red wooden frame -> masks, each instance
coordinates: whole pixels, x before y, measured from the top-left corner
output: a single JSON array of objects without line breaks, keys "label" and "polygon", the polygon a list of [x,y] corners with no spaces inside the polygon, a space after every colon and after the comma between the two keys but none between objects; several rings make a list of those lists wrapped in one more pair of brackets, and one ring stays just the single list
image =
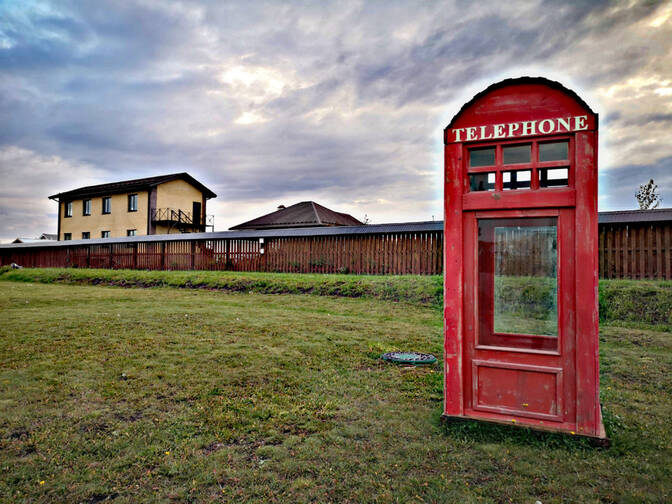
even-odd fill
[{"label": "red wooden frame", "polygon": [[[509,423],[605,439],[599,400],[597,261],[597,116],[579,96],[555,82],[540,78],[523,78],[504,81],[489,87],[466,104],[445,129],[444,332],[444,418],[467,418]],[[557,337],[493,333],[494,281],[487,276],[479,297],[479,269],[494,267],[494,245],[485,248],[479,265],[479,220],[557,218],[557,301],[558,323]],[[560,140],[568,142],[568,160],[539,161],[539,144]],[[562,187],[539,187],[539,169],[566,167],[568,171],[567,185]],[[531,154],[530,162],[503,165],[502,147],[529,143]],[[530,169],[530,188],[503,190],[503,172]],[[495,165],[470,167],[470,149],[495,146]],[[470,190],[470,174],[496,172],[494,190]],[[488,329],[493,336],[485,344],[479,333]]]}]

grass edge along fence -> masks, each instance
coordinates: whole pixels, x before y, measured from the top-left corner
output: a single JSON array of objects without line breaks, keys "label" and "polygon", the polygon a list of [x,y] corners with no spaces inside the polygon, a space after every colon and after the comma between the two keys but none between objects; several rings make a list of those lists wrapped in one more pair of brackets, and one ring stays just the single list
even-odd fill
[{"label": "grass edge along fence", "polygon": [[[433,307],[440,309],[443,304],[443,293],[442,276],[434,275],[377,275],[300,274],[248,272],[180,271],[150,271],[95,269],[29,268],[14,270],[6,266],[0,269],[0,280],[46,283],[80,284],[146,288],[151,287],[197,288],[238,292],[251,292],[267,294],[307,294],[346,297],[367,297]],[[672,282],[651,280],[599,280],[600,323],[646,328],[655,326],[658,330],[672,331]]]}]

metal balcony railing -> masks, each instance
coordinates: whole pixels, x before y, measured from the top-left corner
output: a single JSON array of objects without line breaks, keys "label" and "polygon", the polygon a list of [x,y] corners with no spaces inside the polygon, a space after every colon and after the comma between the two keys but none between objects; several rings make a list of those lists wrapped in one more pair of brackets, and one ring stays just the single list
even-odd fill
[{"label": "metal balcony railing", "polygon": [[182,232],[187,232],[191,230],[205,231],[209,226],[214,232],[214,215],[205,215],[205,222],[194,222],[192,212],[184,211],[180,209],[168,208],[153,208],[151,211],[151,218],[152,222],[168,225],[178,229]]}]

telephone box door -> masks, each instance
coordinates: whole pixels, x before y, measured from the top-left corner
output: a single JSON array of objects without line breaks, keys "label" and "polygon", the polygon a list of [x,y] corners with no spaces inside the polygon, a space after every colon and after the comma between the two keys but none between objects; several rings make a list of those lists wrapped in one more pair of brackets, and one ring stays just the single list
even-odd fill
[{"label": "telephone box door", "polygon": [[574,368],[574,312],[572,247],[574,236],[574,209],[550,209],[544,210],[464,212],[465,321],[467,328],[464,349],[464,410],[466,415],[502,421],[530,421],[538,425],[569,430],[576,430]]}]

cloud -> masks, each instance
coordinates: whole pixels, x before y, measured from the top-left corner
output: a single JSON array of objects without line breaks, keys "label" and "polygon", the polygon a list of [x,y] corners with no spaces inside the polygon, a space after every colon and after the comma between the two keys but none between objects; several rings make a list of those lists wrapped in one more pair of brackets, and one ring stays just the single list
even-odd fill
[{"label": "cloud", "polygon": [[[672,187],[663,179],[672,140],[669,124],[672,111],[672,15],[669,6],[648,2],[466,2],[382,3],[351,1],[305,4],[293,3],[205,2],[171,3],[144,0],[135,2],[5,2],[0,8],[0,150],[30,153],[25,170],[39,169],[41,183],[30,188],[49,196],[45,179],[72,189],[93,180],[103,182],[186,170],[220,195],[212,204],[220,230],[273,209],[278,201],[288,205],[302,198],[334,203],[336,210],[367,213],[373,221],[419,219],[442,215],[442,128],[465,101],[491,83],[513,75],[546,75],[576,90],[601,115],[600,178],[610,193],[599,201],[610,208],[622,201],[609,173],[658,175],[662,193],[672,193]],[[79,167],[65,179],[58,166]],[[30,183],[21,176],[12,188]]]},{"label": "cloud", "polygon": [[58,208],[56,203],[48,199],[48,196],[71,188],[72,180],[77,180],[82,186],[99,183],[104,179],[104,172],[90,165],[70,163],[57,156],[43,156],[31,151],[14,146],[0,148],[0,178],[3,182],[0,186],[0,219],[3,223],[0,232],[0,241],[10,241],[17,237],[37,237],[43,233],[56,233]]}]

